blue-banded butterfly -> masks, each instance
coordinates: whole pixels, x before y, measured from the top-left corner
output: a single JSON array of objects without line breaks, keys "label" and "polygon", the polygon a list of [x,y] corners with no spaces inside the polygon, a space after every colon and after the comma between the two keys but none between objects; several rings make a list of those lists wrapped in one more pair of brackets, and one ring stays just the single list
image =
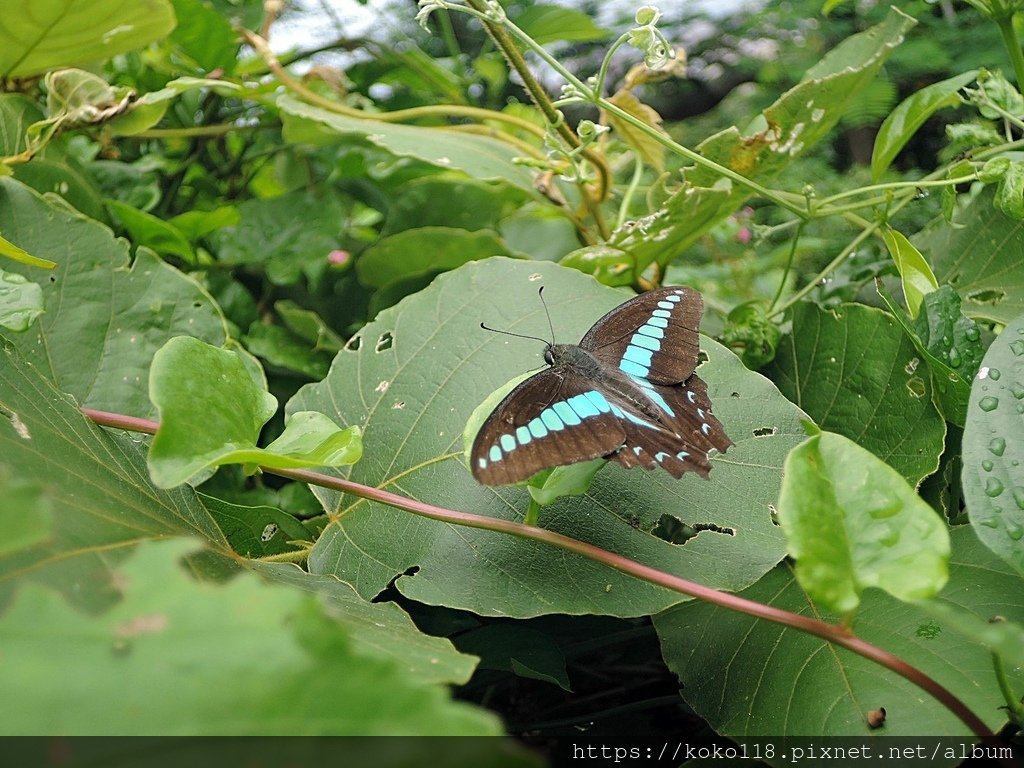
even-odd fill
[{"label": "blue-banded butterfly", "polygon": [[501,485],[523,481],[542,469],[603,457],[615,460],[626,467],[663,468],[676,478],[691,470],[706,478],[711,468],[707,453],[713,449],[723,453],[733,444],[713,414],[705,383],[695,374],[699,351],[698,327],[703,308],[702,295],[688,287],[666,287],[642,294],[613,309],[598,320],[577,345],[548,343],[543,356],[549,367],[519,384],[487,417],[474,440],[471,453],[471,472],[482,485]]}]

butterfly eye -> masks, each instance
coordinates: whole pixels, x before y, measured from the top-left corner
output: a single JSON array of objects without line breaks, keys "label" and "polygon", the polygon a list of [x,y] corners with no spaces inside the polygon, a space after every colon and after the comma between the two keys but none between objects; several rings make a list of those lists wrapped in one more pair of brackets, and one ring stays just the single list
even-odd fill
[{"label": "butterfly eye", "polygon": [[549,346],[545,351],[543,356],[545,361],[548,365],[554,365],[554,358],[552,350]]}]

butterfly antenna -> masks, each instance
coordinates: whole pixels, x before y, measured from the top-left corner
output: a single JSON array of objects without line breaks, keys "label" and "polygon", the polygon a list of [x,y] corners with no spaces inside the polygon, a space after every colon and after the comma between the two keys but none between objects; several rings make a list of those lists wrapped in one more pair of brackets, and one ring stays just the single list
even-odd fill
[{"label": "butterfly antenna", "polygon": [[488,331],[515,337],[539,341],[547,345],[547,341],[541,338],[533,336],[520,334],[498,329],[492,328],[481,322],[480,327]]},{"label": "butterfly antenna", "polygon": [[544,302],[543,294],[544,286],[541,286],[538,291],[538,295],[544,308],[547,318],[549,326],[551,340],[550,344],[554,346],[555,338],[551,317],[545,301]]}]

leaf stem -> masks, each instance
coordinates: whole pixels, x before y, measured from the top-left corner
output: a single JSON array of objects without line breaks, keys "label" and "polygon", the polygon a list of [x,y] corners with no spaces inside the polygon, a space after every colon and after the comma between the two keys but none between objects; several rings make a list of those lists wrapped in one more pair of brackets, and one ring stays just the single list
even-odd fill
[{"label": "leaf stem", "polygon": [[[441,508],[380,489],[309,470],[261,468],[266,472],[360,497],[444,523],[501,533],[540,542],[577,554],[631,576],[726,609],[774,622],[812,635],[851,651],[896,673],[930,694],[956,716],[978,737],[988,743],[998,744],[995,735],[959,698],[935,680],[893,654],[853,635],[846,628],[743,598],[737,595],[719,591],[665,572],[623,556],[549,530],[512,521]],[[113,413],[83,408],[82,413],[99,425],[154,434],[160,426],[154,421]]]},{"label": "leaf stem", "polygon": [[998,27],[1008,54],[1014,69],[1016,82],[1018,90],[1024,91],[1024,55],[1014,29],[1014,13],[1005,13],[992,16]]}]

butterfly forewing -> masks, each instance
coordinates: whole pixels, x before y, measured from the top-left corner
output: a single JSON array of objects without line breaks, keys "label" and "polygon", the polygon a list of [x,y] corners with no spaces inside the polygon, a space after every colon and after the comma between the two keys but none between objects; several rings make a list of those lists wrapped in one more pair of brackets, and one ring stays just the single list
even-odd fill
[{"label": "butterfly forewing", "polygon": [[481,483],[488,485],[510,484],[524,480],[543,469],[605,456],[614,452],[625,441],[625,434],[618,418],[612,412],[611,404],[595,385],[571,370],[552,368],[540,372],[516,387],[497,407],[487,419],[475,438],[471,454],[473,476]]},{"label": "butterfly forewing", "polygon": [[641,377],[655,384],[678,384],[684,381],[695,371],[699,349],[698,328],[703,306],[702,296],[691,288],[676,286],[646,292],[612,310],[597,321],[579,344],[603,362],[632,376]]}]

